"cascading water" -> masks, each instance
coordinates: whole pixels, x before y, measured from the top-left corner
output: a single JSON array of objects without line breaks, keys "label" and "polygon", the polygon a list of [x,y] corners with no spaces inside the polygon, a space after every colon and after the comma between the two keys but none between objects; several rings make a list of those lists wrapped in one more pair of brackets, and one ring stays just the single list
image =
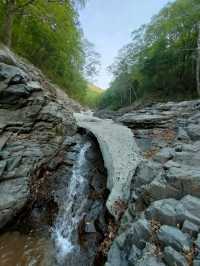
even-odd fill
[{"label": "cascading water", "polygon": [[63,200],[62,207],[59,214],[55,225],[53,229],[53,238],[55,243],[56,251],[56,257],[58,264],[63,265],[67,258],[71,253],[78,252],[79,248],[77,236],[77,232],[78,226],[84,214],[83,211],[83,204],[85,197],[85,191],[88,186],[88,181],[84,174],[86,161],[85,155],[88,150],[91,146],[91,142],[87,142],[84,144],[79,144],[79,152],[75,163],[73,167],[69,185],[67,186]]}]

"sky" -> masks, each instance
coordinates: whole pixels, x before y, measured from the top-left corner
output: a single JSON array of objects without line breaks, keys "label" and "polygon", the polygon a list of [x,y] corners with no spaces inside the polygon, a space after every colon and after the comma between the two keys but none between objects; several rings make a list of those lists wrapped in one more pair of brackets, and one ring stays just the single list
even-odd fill
[{"label": "sky", "polygon": [[84,32],[85,38],[86,38],[95,45],[95,50],[101,54],[101,70],[94,83],[103,89],[109,88],[109,84],[112,79],[112,75],[107,71],[107,67],[111,65],[117,55],[119,49],[121,48],[130,41],[131,33],[143,24],[148,23],[153,15],[159,12],[159,10],[167,4],[170,0],[88,0],[86,7],[80,11],[80,18],[81,26]]}]

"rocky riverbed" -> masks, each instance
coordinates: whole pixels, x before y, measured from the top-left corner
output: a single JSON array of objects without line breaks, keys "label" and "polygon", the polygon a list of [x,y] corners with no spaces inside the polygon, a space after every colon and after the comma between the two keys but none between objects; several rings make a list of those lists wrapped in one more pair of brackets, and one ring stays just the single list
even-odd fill
[{"label": "rocky riverbed", "polygon": [[101,118],[79,113],[83,110],[81,106],[70,99],[54,85],[49,82],[38,69],[18,57],[5,48],[0,48],[0,230],[0,258],[2,266],[18,265],[27,266],[33,265],[86,266],[94,265],[119,266],[185,266],[200,266],[200,101],[158,104],[135,110],[128,109],[122,112],[97,113]]},{"label": "rocky riverbed", "polygon": [[135,139],[140,151],[140,162],[133,176],[130,188],[131,194],[127,204],[127,208],[122,217],[117,235],[108,254],[107,266],[144,265],[182,265],[200,265],[200,247],[199,243],[200,237],[200,147],[200,101],[189,102],[158,104],[125,114],[114,118],[116,122],[124,124],[132,130]]}]

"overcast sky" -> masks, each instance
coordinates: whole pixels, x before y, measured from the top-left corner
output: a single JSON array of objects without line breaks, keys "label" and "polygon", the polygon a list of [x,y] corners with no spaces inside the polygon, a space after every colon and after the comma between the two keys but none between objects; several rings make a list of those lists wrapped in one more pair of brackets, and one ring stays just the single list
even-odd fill
[{"label": "overcast sky", "polygon": [[86,38],[95,45],[96,49],[101,55],[101,63],[102,65],[100,74],[97,78],[96,85],[104,89],[108,87],[112,77],[107,71],[107,67],[112,63],[119,49],[130,41],[130,36],[132,31],[137,29],[141,25],[150,21],[151,17],[154,15],[170,1],[168,0],[88,0],[86,7],[80,11],[80,21]]}]

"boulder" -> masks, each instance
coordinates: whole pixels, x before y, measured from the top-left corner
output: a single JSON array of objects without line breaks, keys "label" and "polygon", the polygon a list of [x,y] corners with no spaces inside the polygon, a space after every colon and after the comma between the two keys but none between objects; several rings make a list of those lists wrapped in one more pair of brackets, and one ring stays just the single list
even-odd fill
[{"label": "boulder", "polygon": [[194,140],[199,140],[200,138],[200,124],[190,124],[187,129],[188,131],[188,133],[191,139]]},{"label": "boulder", "polygon": [[175,266],[173,265],[180,266],[188,266],[187,259],[186,261],[185,257],[171,247],[165,247],[164,252],[164,261],[166,262],[168,266]]},{"label": "boulder", "polygon": [[154,158],[154,160],[160,162],[162,164],[163,164],[172,159],[173,159],[173,158],[175,154],[174,149],[168,147],[164,147],[166,148],[161,149],[156,155]]},{"label": "boulder", "polygon": [[170,226],[166,225],[162,225],[160,229],[157,236],[158,236],[158,238],[161,243],[166,246],[170,246],[177,250],[178,251],[189,251],[192,245],[192,241],[191,240],[188,236],[189,235],[185,234],[182,232],[177,228]]},{"label": "boulder", "polygon": [[200,260],[196,260],[196,258],[193,262],[193,266],[200,266]]},{"label": "boulder", "polygon": [[142,253],[142,256],[135,265],[140,266],[150,266],[148,265],[157,266],[163,266],[165,265],[162,261],[160,256],[156,255],[157,251],[157,247],[154,244],[150,243],[147,242],[145,247]]},{"label": "boulder", "polygon": [[200,226],[200,211],[199,213],[200,205],[200,198],[194,197],[190,196],[192,195],[188,195],[181,199],[181,200],[177,205],[177,206],[176,210],[180,220],[183,221],[187,220],[196,224],[199,226]]},{"label": "boulder", "polygon": [[137,262],[136,266],[165,266],[165,264],[157,257],[152,255],[148,255],[144,257],[143,257]]},{"label": "boulder", "polygon": [[178,202],[177,200],[173,199],[165,199],[157,201],[156,201],[152,203],[145,213],[147,218],[150,219],[152,219],[158,221],[162,224],[172,225],[176,226],[179,221],[179,218],[177,214],[176,209]]},{"label": "boulder", "polygon": [[198,226],[195,224],[187,220],[185,220],[183,224],[182,231],[185,233],[187,233],[193,237],[196,237],[199,231],[199,226]]},{"label": "boulder", "polygon": [[129,113],[124,115],[118,119],[116,120],[124,124],[131,128],[138,128],[136,129],[142,128],[144,129],[158,127],[165,127],[168,121],[169,122],[171,118],[171,115],[154,114],[148,113],[142,114],[135,112],[137,113]]}]

